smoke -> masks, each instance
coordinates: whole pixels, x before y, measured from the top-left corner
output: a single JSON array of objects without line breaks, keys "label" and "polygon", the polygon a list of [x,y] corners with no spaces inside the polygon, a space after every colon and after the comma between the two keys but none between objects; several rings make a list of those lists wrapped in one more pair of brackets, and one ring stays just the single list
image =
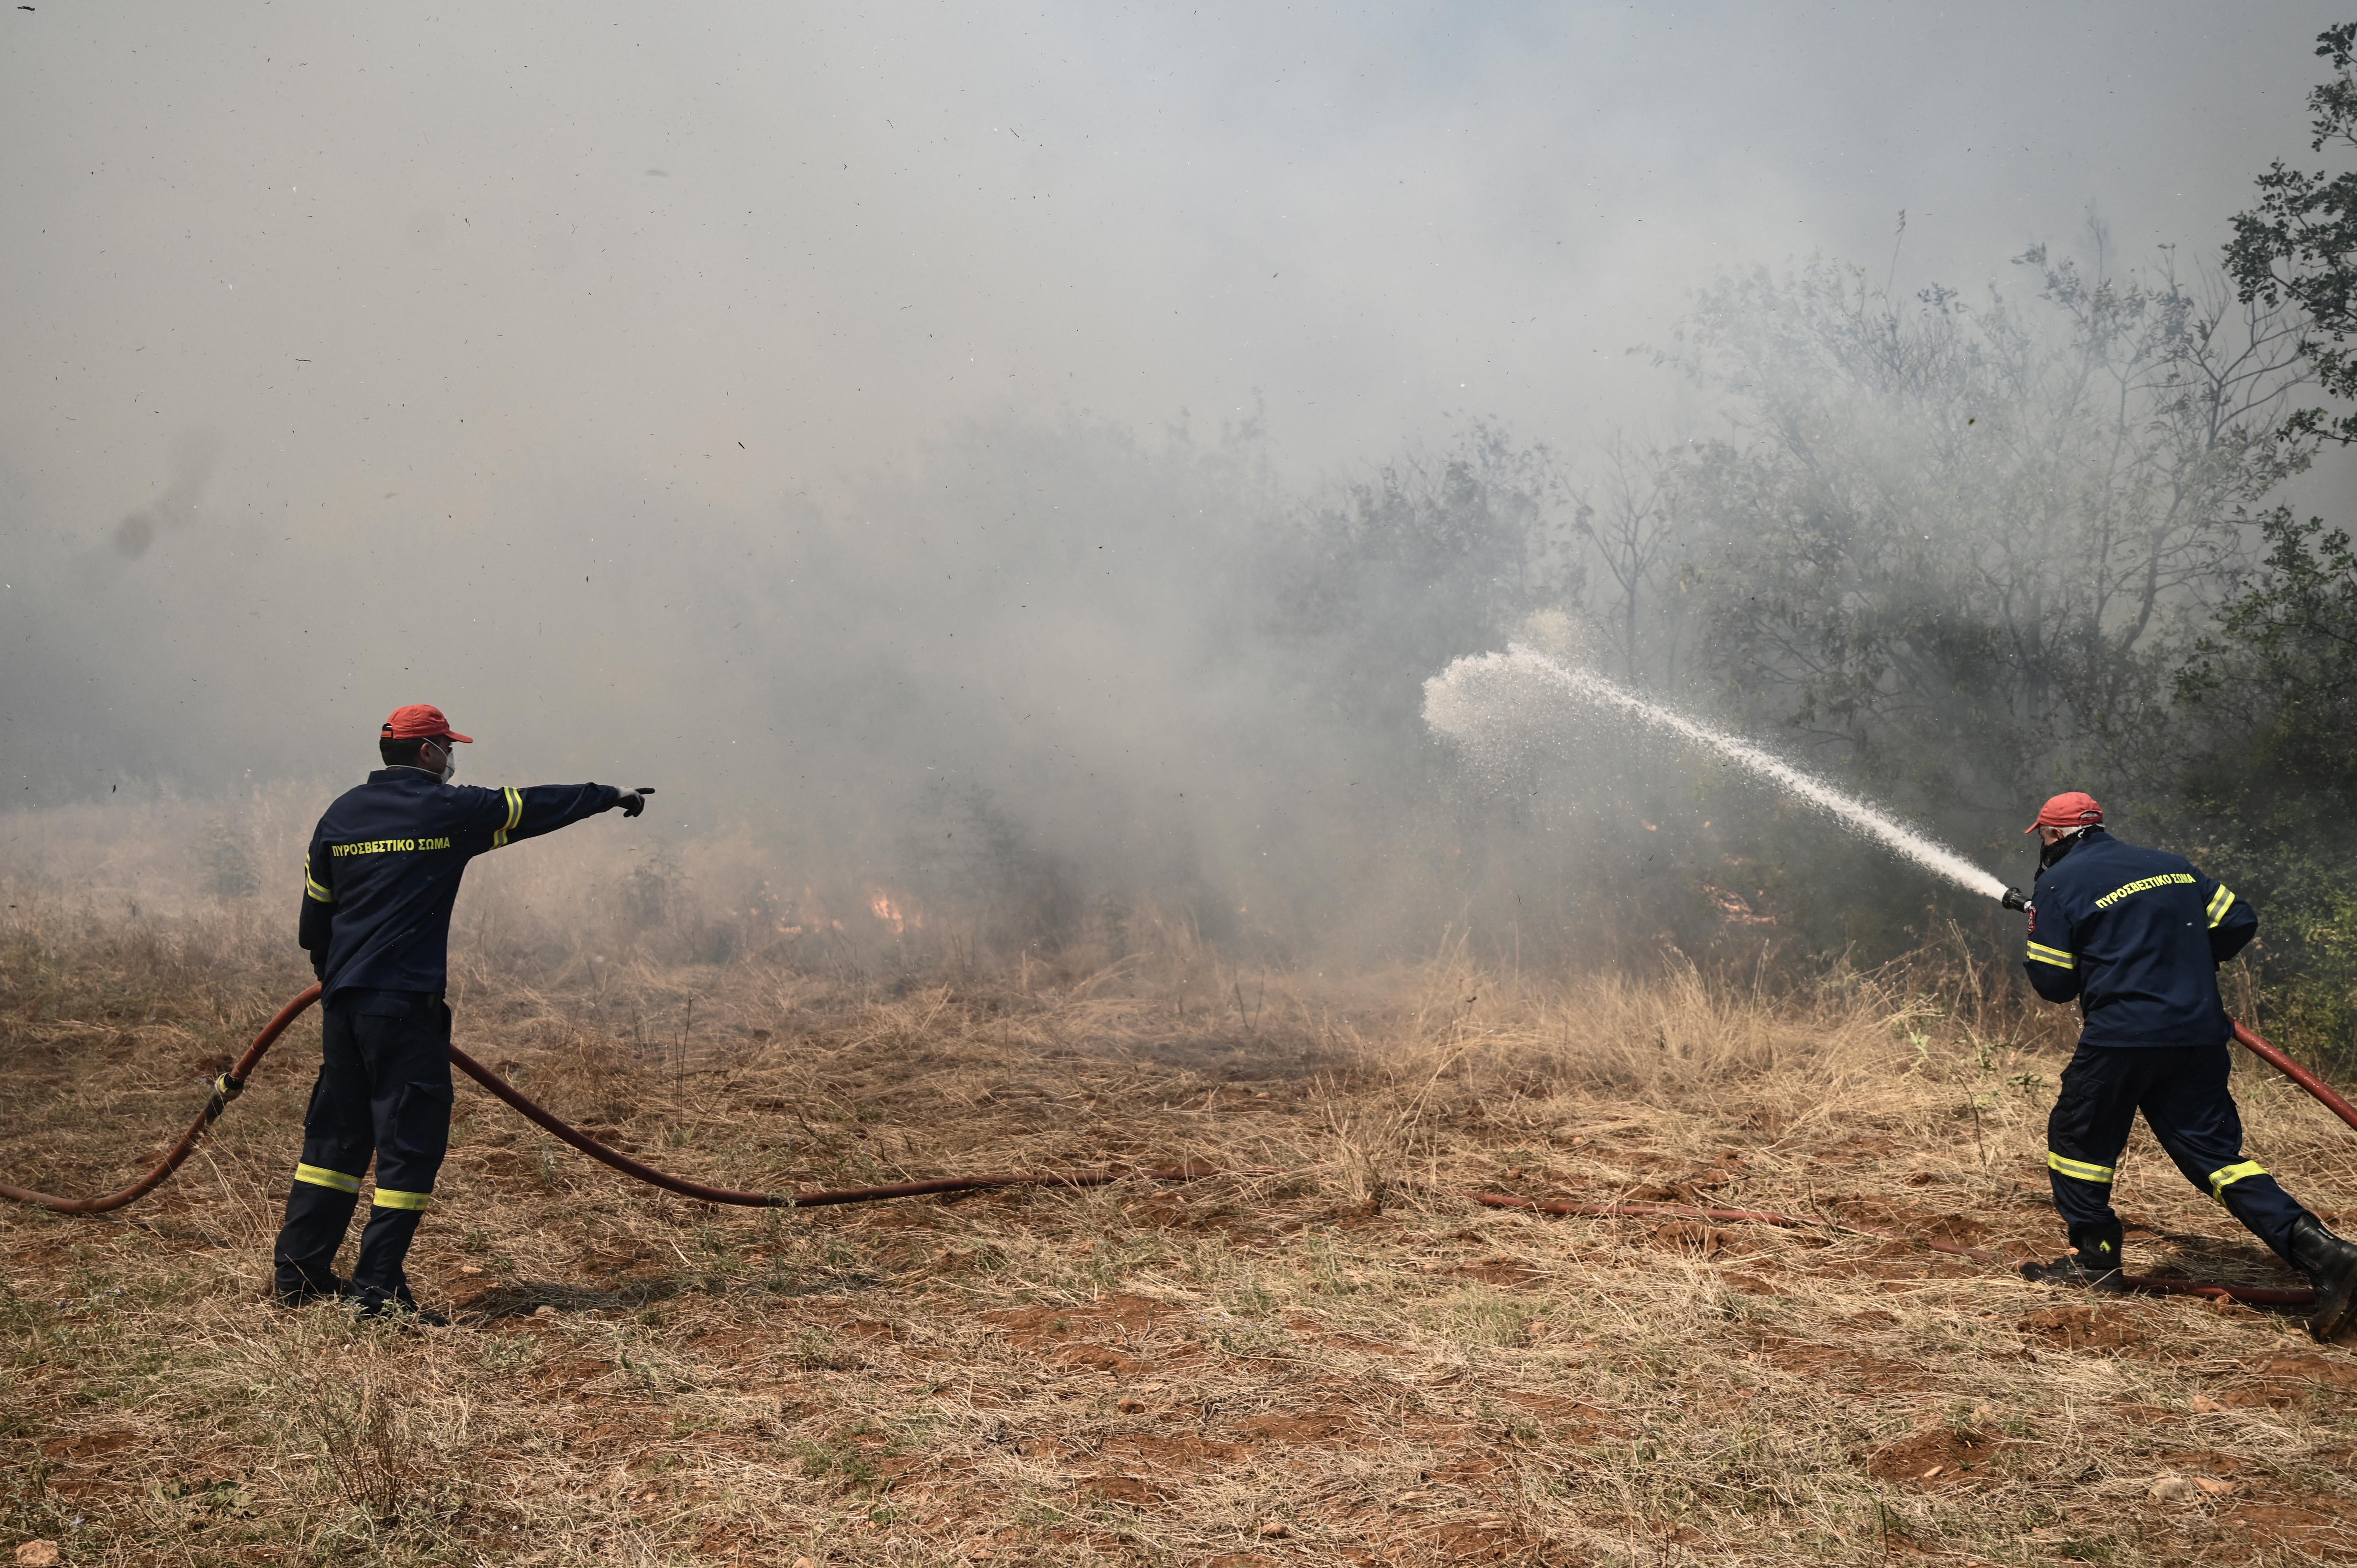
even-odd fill
[{"label": "smoke", "polygon": [[126,561],[137,561],[154,545],[159,532],[189,526],[197,521],[199,499],[217,460],[221,444],[217,433],[195,430],[181,436],[175,444],[172,478],[150,507],[127,516],[114,528],[110,543],[114,553]]},{"label": "smoke", "polygon": [[[2305,21],[2211,38],[2126,11],[1989,13],[1964,35],[1932,19],[1588,6],[1542,12],[1050,8],[1028,19],[708,8],[692,27],[643,7],[485,5],[445,21],[210,7],[15,13],[0,63],[0,168],[9,178],[10,287],[0,295],[0,786],[16,804],[98,801],[138,780],[224,797],[273,779],[356,779],[391,706],[433,700],[478,737],[465,779],[656,784],[659,832],[727,832],[808,878],[968,909],[1007,937],[1069,931],[1154,900],[1222,938],[1399,949],[1473,911],[1569,929],[1665,862],[1658,841],[1468,786],[1416,717],[1422,681],[1546,612],[1587,615],[1576,475],[1611,418],[1692,422],[1699,401],[1628,347],[1668,338],[1714,266],[1820,251],[1876,259],[1896,281],[1986,276],[2029,236],[2074,223],[2093,168],[2123,246],[2207,242],[2284,139],[2282,84],[2309,71]],[[1663,822],[1663,779],[1593,779]],[[2143,96],[2082,91],[2114,74]]]}]

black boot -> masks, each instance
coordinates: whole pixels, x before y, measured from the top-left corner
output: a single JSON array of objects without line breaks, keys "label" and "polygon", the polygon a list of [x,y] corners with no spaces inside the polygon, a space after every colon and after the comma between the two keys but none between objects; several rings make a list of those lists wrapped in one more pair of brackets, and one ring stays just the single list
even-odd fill
[{"label": "black boot", "polygon": [[350,1279],[328,1273],[322,1278],[301,1278],[291,1287],[285,1283],[285,1276],[283,1271],[274,1283],[274,1301],[280,1306],[293,1308],[320,1301],[347,1298],[356,1294]]},{"label": "black boot", "polygon": [[404,1269],[405,1256],[423,1216],[419,1210],[374,1208],[362,1237],[352,1281],[353,1291],[361,1300],[360,1316],[363,1318],[397,1317],[432,1326],[447,1326],[447,1318],[419,1307],[410,1289]]},{"label": "black boot", "polygon": [[350,1283],[333,1273],[333,1262],[347,1230],[357,1199],[354,1194],[297,1181],[291,1188],[284,1223],[274,1251],[274,1298],[279,1305],[291,1307],[351,1294]]},{"label": "black boot", "polygon": [[355,1316],[363,1320],[391,1321],[404,1326],[449,1326],[450,1320],[445,1316],[419,1305],[404,1283],[391,1294],[361,1292],[361,1303]]},{"label": "black boot", "polygon": [[2025,1262],[2020,1271],[2028,1280],[2108,1293],[2125,1293],[2127,1289],[2121,1268],[2124,1229],[2117,1221],[2104,1224],[2071,1226],[2069,1233],[2072,1253],[2049,1263]]},{"label": "black boot", "polygon": [[2317,1293],[2316,1311],[2308,1323],[2311,1333],[2318,1340],[2330,1340],[2357,1316],[2357,1245],[2340,1238],[2311,1215],[2304,1214],[2294,1225],[2287,1245],[2292,1262],[2310,1278]]}]

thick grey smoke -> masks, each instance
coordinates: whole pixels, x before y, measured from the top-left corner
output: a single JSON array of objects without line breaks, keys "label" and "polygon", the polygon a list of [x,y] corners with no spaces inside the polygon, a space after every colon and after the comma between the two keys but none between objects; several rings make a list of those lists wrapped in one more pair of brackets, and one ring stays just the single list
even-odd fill
[{"label": "thick grey smoke", "polygon": [[1154,888],[1203,918],[1294,933],[1415,899],[1437,918],[1487,878],[1476,830],[1414,723],[1421,681],[1458,655],[1498,645],[1547,591],[1545,561],[1484,564],[1450,542],[1463,520],[1569,494],[1545,477],[1482,471],[1485,419],[1583,460],[1611,420],[1668,425],[1696,412],[1632,344],[1663,341],[1716,269],[1823,252],[1885,265],[1899,294],[1925,278],[1980,280],[2100,200],[2122,250],[2213,244],[2256,168],[2293,145],[2321,8],[2278,8],[2263,27],[2193,6],[1988,7],[1954,20],[1835,7],[1051,8],[1034,14],[486,5],[443,16],[156,5],[9,11],[0,56],[0,175],[10,274],[0,298],[0,781],[18,802],[88,800],[142,779],[202,790],[253,779],[356,776],[391,705],[431,699],[479,737],[467,777],[656,783],[673,822],[759,823],[781,853],[1067,920],[1108,888]]}]

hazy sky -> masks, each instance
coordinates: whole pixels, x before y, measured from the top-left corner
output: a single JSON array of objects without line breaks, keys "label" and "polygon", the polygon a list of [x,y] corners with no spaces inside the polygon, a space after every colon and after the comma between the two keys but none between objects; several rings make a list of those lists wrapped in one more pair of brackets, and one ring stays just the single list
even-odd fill
[{"label": "hazy sky", "polygon": [[1271,461],[1296,483],[1364,468],[1473,414],[1577,452],[1609,421],[1653,421],[1670,392],[1631,345],[1662,338],[1713,270],[1826,252],[1920,282],[1985,283],[2030,240],[2072,241],[2093,200],[2131,261],[2169,242],[2206,264],[2270,158],[2303,158],[2313,35],[2339,14],[2309,5],[1125,6],[565,5],[99,5],[48,0],[0,13],[0,615],[17,628],[0,743],[20,780],[69,752],[77,787],[159,767],[171,728],[231,732],[271,768],[362,765],[375,721],[394,702],[432,697],[475,731],[533,736],[520,770],[585,769],[619,730],[678,753],[724,745],[708,706],[676,723],[681,672],[720,663],[713,602],[630,588],[682,537],[709,556],[813,509],[841,517],[969,424],[1084,411],[1146,434],[1264,418]]}]

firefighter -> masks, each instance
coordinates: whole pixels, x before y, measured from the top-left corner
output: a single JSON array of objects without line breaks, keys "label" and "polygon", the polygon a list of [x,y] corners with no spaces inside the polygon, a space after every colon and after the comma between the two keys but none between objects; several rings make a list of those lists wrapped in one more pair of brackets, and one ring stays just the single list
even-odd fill
[{"label": "firefighter", "polygon": [[[339,1295],[356,1298],[362,1317],[404,1314],[432,1324],[447,1321],[417,1307],[403,1266],[447,1149],[452,1107],[451,1015],[445,1002],[447,928],[463,872],[471,857],[616,808],[634,818],[644,809],[643,794],[593,783],[493,789],[452,784],[455,744],[472,744],[431,703],[397,708],[380,730],[381,769],[335,800],[318,822],[307,852],[298,938],[323,985],[323,1062],[305,1118],[305,1138],[274,1253],[274,1299],[286,1306]],[[373,1156],[377,1181],[350,1279],[332,1272]]]},{"label": "firefighter", "polygon": [[2048,1162],[2054,1202],[2067,1227],[2070,1253],[2050,1263],[2027,1263],[2022,1272],[2034,1280],[2112,1291],[2123,1290],[2122,1226],[2111,1205],[2116,1165],[2138,1111],[2179,1169],[2315,1285],[2318,1299],[2310,1332],[2327,1339],[2349,1322],[2357,1305],[2357,1246],[2336,1236],[2243,1152],[2241,1120],[2229,1090],[2231,1024],[2222,1005],[2214,971],[2251,941],[2259,923],[2252,906],[2179,856],[2124,843],[2104,831],[2102,807],[2088,794],[2072,791],[2049,800],[2030,829],[2041,841],[2040,871],[2030,904],[2026,967],[2034,988],[2049,1002],[2079,1002],[2084,1025],[2050,1119]]}]

